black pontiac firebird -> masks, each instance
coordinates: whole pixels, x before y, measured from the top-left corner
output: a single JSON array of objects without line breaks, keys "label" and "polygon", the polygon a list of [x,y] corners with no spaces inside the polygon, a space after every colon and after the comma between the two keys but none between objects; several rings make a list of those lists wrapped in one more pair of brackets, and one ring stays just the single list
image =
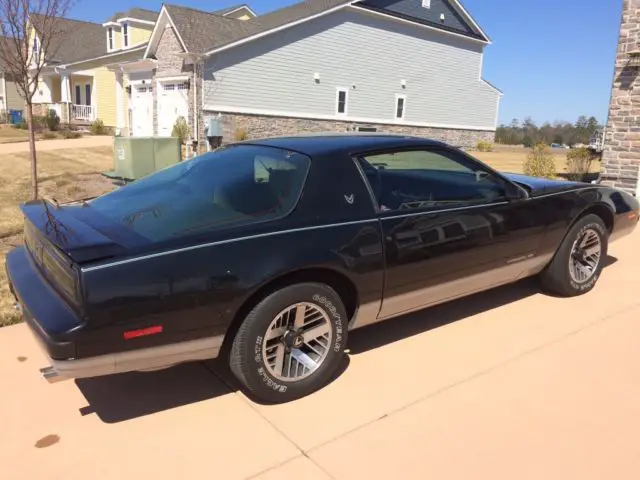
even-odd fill
[{"label": "black pontiac firebird", "polygon": [[340,364],[349,331],[537,274],[544,288],[565,297],[591,291],[600,275],[610,241],[630,233],[638,224],[639,202],[629,194],[602,186],[500,174],[460,150],[438,142],[402,136],[361,134],[305,136],[250,141],[232,145],[171,167],[95,199],[63,206],[45,201],[25,203],[25,247],[16,248],[7,257],[8,279],[26,320],[52,360],[42,372],[50,381],[159,369],[183,362],[214,358],[225,351],[232,371],[244,387],[264,401],[281,402],[304,396],[326,384]]}]

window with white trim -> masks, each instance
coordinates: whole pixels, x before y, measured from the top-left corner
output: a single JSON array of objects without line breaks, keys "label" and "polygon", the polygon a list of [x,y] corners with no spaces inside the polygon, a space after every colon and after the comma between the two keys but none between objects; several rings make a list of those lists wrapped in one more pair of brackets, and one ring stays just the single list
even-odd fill
[{"label": "window with white trim", "polygon": [[123,47],[126,48],[129,46],[129,40],[128,23],[123,23],[122,26]]},{"label": "window with white trim", "polygon": [[422,0],[422,7],[429,9],[431,8],[431,0]]},{"label": "window with white trim", "polygon": [[112,26],[111,28],[110,26],[107,30],[108,50],[111,51],[114,49],[114,34]]},{"label": "window with white trim", "polygon": [[336,115],[347,115],[348,109],[348,89],[337,88],[336,105]]},{"label": "window with white trim", "polygon": [[35,58],[36,63],[38,63],[40,59],[40,46],[38,38],[34,36],[33,45],[32,49],[34,60]]},{"label": "window with white trim", "polygon": [[406,96],[404,95],[396,95],[396,100],[395,119],[398,120],[404,120],[405,116],[406,106]]}]

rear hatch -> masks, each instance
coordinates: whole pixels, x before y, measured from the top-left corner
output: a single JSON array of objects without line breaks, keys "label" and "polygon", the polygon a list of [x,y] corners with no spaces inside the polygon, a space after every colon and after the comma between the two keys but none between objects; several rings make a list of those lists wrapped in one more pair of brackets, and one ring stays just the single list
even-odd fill
[{"label": "rear hatch", "polygon": [[79,270],[81,264],[120,255],[125,251],[123,246],[82,221],[82,215],[77,215],[81,206],[60,207],[46,201],[35,201],[23,204],[21,208],[25,217],[25,225],[24,229],[25,245],[38,269],[48,283],[72,305],[79,307],[82,300]]}]

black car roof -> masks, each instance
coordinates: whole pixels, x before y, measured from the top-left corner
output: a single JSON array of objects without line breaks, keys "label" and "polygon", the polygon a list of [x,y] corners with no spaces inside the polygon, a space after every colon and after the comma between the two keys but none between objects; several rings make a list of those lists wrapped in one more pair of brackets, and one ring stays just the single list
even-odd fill
[{"label": "black car roof", "polygon": [[240,143],[246,144],[270,146],[294,151],[311,156],[320,156],[332,153],[350,153],[356,151],[360,151],[417,146],[445,146],[443,142],[417,137],[389,134],[345,133],[306,134],[297,136],[289,136],[251,140]]}]

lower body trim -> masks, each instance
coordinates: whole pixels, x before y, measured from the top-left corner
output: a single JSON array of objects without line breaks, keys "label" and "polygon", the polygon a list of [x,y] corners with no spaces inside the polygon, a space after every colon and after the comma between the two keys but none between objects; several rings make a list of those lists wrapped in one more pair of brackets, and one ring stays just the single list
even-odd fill
[{"label": "lower body trim", "polygon": [[149,348],[92,357],[84,359],[62,360],[51,360],[51,367],[40,370],[44,377],[49,383],[55,383],[62,380],[78,378],[86,378],[138,371],[150,371],[168,368],[181,363],[213,359],[219,355],[224,336],[217,336],[208,338]]}]

